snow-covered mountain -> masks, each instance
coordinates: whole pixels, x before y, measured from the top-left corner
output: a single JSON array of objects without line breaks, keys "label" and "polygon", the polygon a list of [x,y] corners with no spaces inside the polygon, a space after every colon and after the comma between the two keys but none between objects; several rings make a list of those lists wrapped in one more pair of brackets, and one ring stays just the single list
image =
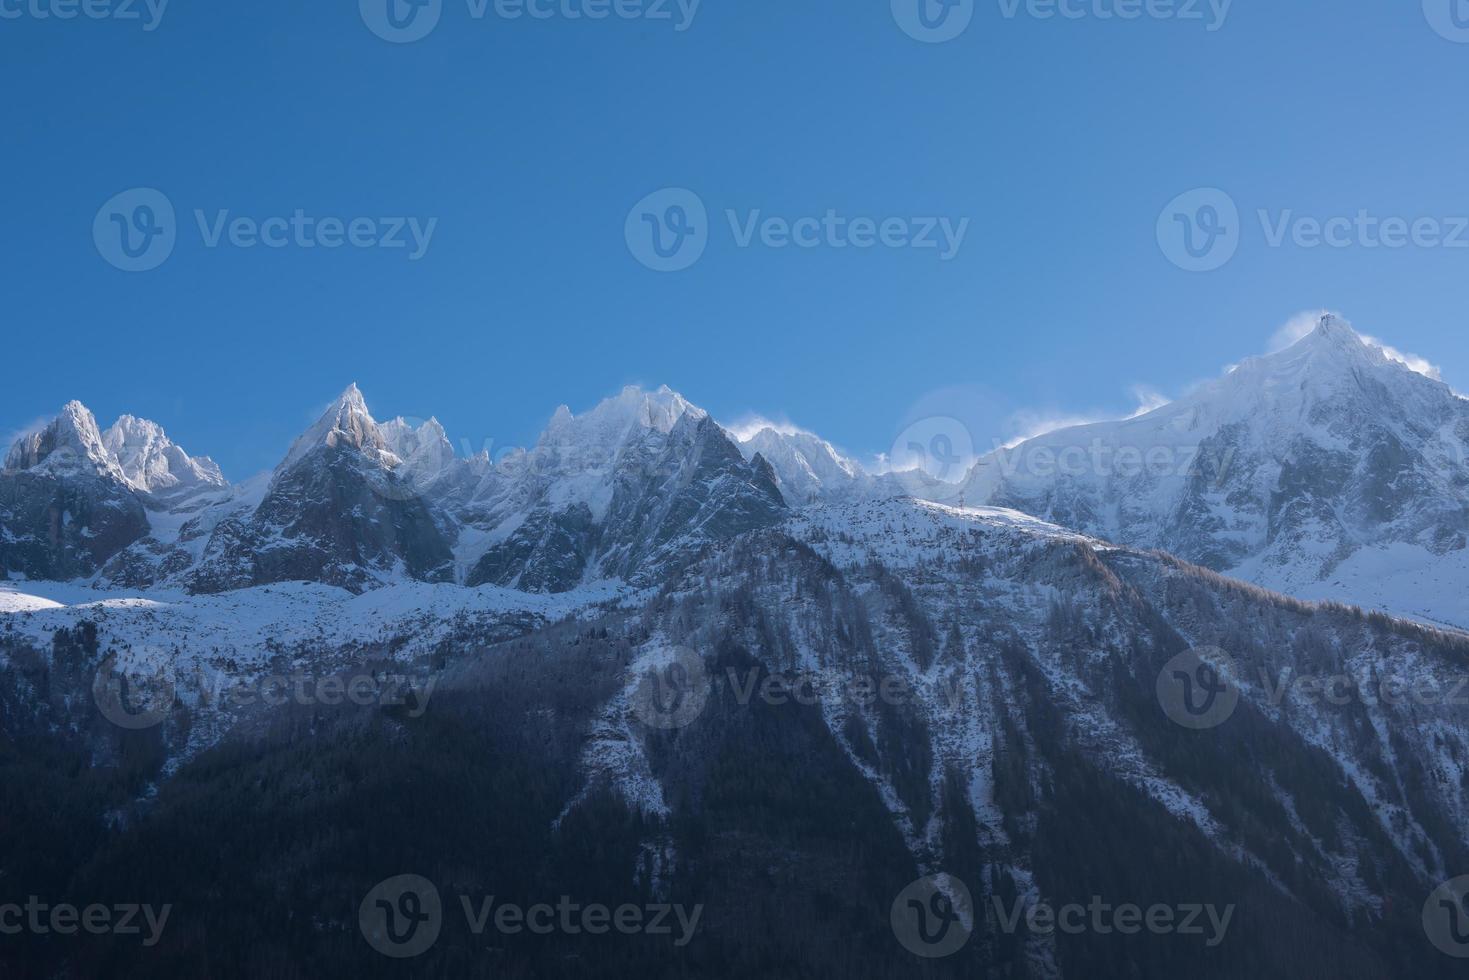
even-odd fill
[{"label": "snow-covered mountain", "polygon": [[[310,581],[361,591],[403,581],[506,585],[530,592],[561,592],[608,578],[647,585],[709,543],[782,520],[786,507],[770,468],[760,457],[745,458],[734,438],[702,411],[666,387],[650,392],[631,387],[579,417],[561,407],[535,446],[492,462],[487,454],[459,459],[439,422],[376,421],[355,384],[342,393],[292,445],[272,473],[232,488],[208,458],[191,458],[154,423],[126,416],[103,434],[86,408],[72,402],[50,426],[17,442],[6,467],[3,569],[18,576],[66,580],[91,576],[99,587],[172,588],[207,594],[284,581]],[[92,500],[81,523],[82,509],[53,499],[61,485]],[[69,545],[45,545],[63,532],[77,536]]]},{"label": "snow-covered mountain", "polygon": [[158,423],[124,415],[102,435],[102,443],[121,468],[124,480],[135,489],[145,493],[225,487],[227,483],[218,466],[207,457],[191,458],[183,449],[172,442]]},{"label": "snow-covered mountain", "polygon": [[983,457],[966,478],[967,500],[1015,508],[1114,542],[1159,549],[1274,590],[1306,598],[1326,598],[1469,628],[1469,464],[1469,401],[1365,341],[1339,317],[1326,315],[1309,335],[1285,351],[1247,360],[1221,378],[1157,410],[1126,420],[1061,429]]},{"label": "snow-covered mountain", "polygon": [[[29,779],[48,800],[19,817],[32,835],[51,812],[107,815],[109,835],[92,865],[124,867],[129,883],[156,870],[136,867],[135,840],[198,833],[204,854],[243,824],[288,845],[290,870],[250,883],[262,893],[304,873],[329,883],[334,835],[401,764],[422,791],[414,800],[455,795],[483,776],[492,803],[415,811],[444,847],[506,836],[576,865],[591,859],[569,841],[629,847],[628,865],[605,878],[672,893],[702,892],[733,900],[718,918],[734,951],[750,934],[788,942],[776,959],[810,969],[810,938],[874,976],[901,975],[912,959],[892,960],[887,905],[916,875],[954,876],[980,901],[1214,901],[1238,909],[1244,937],[1209,954],[1214,976],[1262,975],[1256,953],[1263,937],[1332,976],[1441,975],[1418,909],[1433,887],[1469,867],[1469,721],[1462,700],[1469,645],[1462,636],[1336,605],[1298,602],[1151,548],[1164,548],[1214,568],[1371,604],[1345,571],[1407,555],[1418,574],[1468,582],[1455,568],[1469,532],[1466,403],[1329,318],[1289,351],[1250,361],[1188,398],[1128,421],[1057,432],[980,461],[961,489],[971,505],[918,500],[920,475],[871,474],[812,434],[774,426],[738,438],[669,388],[625,390],[580,416],[561,407],[532,448],[495,459],[458,457],[437,422],[377,421],[354,384],[294,442],[271,473],[233,487],[156,427],[127,417],[104,433],[81,405],[20,440],[0,474],[0,739],[33,739],[69,766],[105,768],[117,759],[133,781]],[[1196,975],[1196,948],[1035,931],[1004,934],[977,917],[966,955],[935,976]],[[421,684],[444,684],[425,723],[401,705],[271,704],[228,694],[267,678],[376,678],[410,672]],[[153,727],[124,738],[93,703],[98,678],[166,695]],[[1207,731],[1170,716],[1165,685],[1184,678],[1216,686],[1233,712]],[[702,713],[671,728],[648,722],[649,679]],[[338,911],[352,904],[324,897],[310,920],[350,934]],[[740,918],[779,880],[782,907],[765,920]],[[150,882],[206,906],[213,882]],[[789,909],[823,909],[788,937]],[[289,817],[260,787],[288,786]],[[333,836],[303,814],[331,812]],[[768,702],[772,677],[795,685]]]},{"label": "snow-covered mountain", "polygon": [[103,562],[147,534],[149,524],[144,507],[118,456],[108,447],[91,411],[73,400],[42,430],[22,436],[8,453],[0,473],[0,576],[67,579],[94,574]]},{"label": "snow-covered mountain", "polygon": [[507,457],[488,473],[463,510],[466,547],[462,549],[469,584],[493,583],[538,591],[561,592],[593,579],[618,578],[647,585],[712,541],[778,522],[786,509],[770,467],[758,456],[747,461],[732,436],[699,409],[665,386],[651,393],[630,387],[580,417],[561,406],[534,449]]},{"label": "snow-covered mountain", "polygon": [[104,432],[79,402],[10,449],[0,481],[0,568],[34,578],[97,577],[97,584],[128,587],[171,586],[206,592],[298,578],[361,590],[403,580],[492,585],[554,593],[609,579],[651,585],[707,544],[782,521],[785,511],[907,496],[1009,507],[1106,540],[1160,550],[1293,596],[1337,600],[1425,620],[1469,627],[1469,401],[1361,338],[1340,318],[1325,315],[1311,334],[1286,351],[1244,361],[1228,375],[1154,411],[1127,420],[1061,429],[983,457],[957,489],[920,472],[873,474],[817,435],[788,426],[760,425],[737,438],[673,390],[629,388],[578,417],[563,405],[533,447],[500,457],[459,458],[439,422],[376,421],[353,385],[293,444],[272,475],[232,488],[208,458],[191,458],[153,423],[126,416]]},{"label": "snow-covered mountain", "polygon": [[937,479],[921,469],[893,472],[872,473],[818,435],[788,426],[761,425],[740,438],[740,448],[748,459],[759,455],[767,461],[776,474],[784,500],[793,508],[848,502],[861,499],[886,499],[907,496],[948,501],[957,495],[955,487]]},{"label": "snow-covered mountain", "polygon": [[399,474],[406,464],[391,449],[382,429],[373,418],[359,389],[352,384],[294,444],[278,467],[260,503],[248,517],[230,517],[215,524],[198,565],[187,574],[191,591],[214,592],[285,581],[307,581],[339,586],[357,592],[401,578],[427,582],[454,581],[451,547],[418,487]]},{"label": "snow-covered mountain", "polygon": [[[181,779],[190,792],[160,793],[157,816],[141,806],[130,820],[231,833],[219,819],[240,807],[293,841],[302,807],[343,803],[344,781],[304,777],[315,759],[329,772],[381,771],[397,743],[409,758],[459,759],[454,746],[489,720],[509,733],[494,753],[413,772],[413,785],[433,800],[486,767],[548,774],[510,822],[494,806],[472,813],[476,836],[539,820],[547,855],[603,825],[631,829],[636,853],[658,855],[657,888],[702,885],[726,901],[752,865],[789,878],[782,898],[863,895],[832,933],[863,943],[863,909],[872,904],[883,927],[891,898],[916,875],[951,875],[966,882],[977,904],[1082,902],[1099,893],[1110,901],[1211,902],[1236,910],[1237,923],[1219,948],[1122,941],[1124,963],[1150,962],[1141,975],[1194,975],[1188,965],[1207,961],[1221,976],[1294,974],[1249,970],[1262,943],[1297,950],[1330,976],[1451,975],[1423,934],[1418,911],[1429,892],[1469,861],[1469,727],[1454,694],[1469,653],[1463,638],[1347,609],[1291,601],[1157,553],[1120,548],[1013,511],[885,499],[809,508],[706,548],[656,590],[590,599],[406,582],[349,598],[341,589],[288,583],[152,604],[129,600],[80,604],[78,594],[11,608],[0,647],[17,668],[0,674],[0,722],[88,732],[86,701],[63,685],[96,669],[55,656],[45,696],[25,701],[47,646],[115,664],[167,686],[174,706],[156,729],[161,780]],[[361,748],[378,716],[305,704],[284,743],[251,732],[262,707],[218,695],[260,676],[335,675],[386,662],[439,686],[428,722],[383,707],[387,748]],[[966,958],[938,976],[972,976],[1001,961],[1035,978],[1097,976],[1095,939],[1055,929],[1005,934],[976,915]],[[1207,731],[1182,728],[1157,692],[1180,655],[1218,648],[1232,710]],[[247,768],[285,744],[291,816],[251,802],[267,783]],[[883,850],[858,876],[822,848],[828,839]],[[650,706],[640,692],[651,676],[677,685],[678,695]],[[1352,677],[1345,702],[1299,679]],[[217,760],[202,756],[230,732],[252,743]],[[443,834],[436,804],[414,818],[421,833]],[[695,707],[671,729],[649,722],[649,710],[679,711]],[[1376,698],[1388,683],[1435,696]],[[678,676],[663,669],[670,650],[685,651]],[[318,857],[303,845],[292,860],[314,871]],[[456,651],[447,668],[428,673],[442,650]]]}]

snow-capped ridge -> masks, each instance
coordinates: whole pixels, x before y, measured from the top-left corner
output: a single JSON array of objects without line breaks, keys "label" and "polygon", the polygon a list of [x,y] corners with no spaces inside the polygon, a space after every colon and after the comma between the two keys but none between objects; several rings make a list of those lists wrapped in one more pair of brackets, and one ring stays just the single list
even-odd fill
[{"label": "snow-capped ridge", "polygon": [[117,460],[127,483],[135,489],[147,493],[198,486],[227,487],[227,482],[218,466],[208,457],[192,457],[170,440],[162,427],[154,422],[125,414],[102,435],[104,445]]},{"label": "snow-capped ridge", "polygon": [[67,403],[53,420],[40,430],[21,436],[6,455],[4,471],[41,471],[51,475],[72,475],[83,473],[111,478],[126,483],[126,479],[116,459],[106,446],[93,413],[80,402],[74,400]]},{"label": "snow-capped ridge", "polygon": [[793,506],[800,506],[817,500],[849,497],[869,487],[871,480],[860,464],[842,454],[831,444],[813,433],[790,426],[776,426],[771,424],[759,427],[739,440],[740,449],[748,460],[760,455],[775,473],[787,502]]},{"label": "snow-capped ridge", "polygon": [[1294,344],[1273,353],[1244,360],[1227,374],[1166,405],[1133,418],[1060,429],[982,457],[964,481],[967,501],[1007,506],[1120,544],[1156,548],[1283,593],[1310,598],[1328,598],[1469,627],[1469,606],[1461,597],[1462,567],[1469,566],[1469,402],[1364,336],[1338,315],[1325,313]]},{"label": "snow-capped ridge", "polygon": [[382,468],[391,469],[401,464],[401,460],[392,452],[378,425],[368,409],[364,396],[356,384],[352,382],[325,411],[315,423],[296,439],[284,460],[277,468],[278,473],[291,469],[316,450],[324,448],[350,447],[358,449],[363,455]]}]

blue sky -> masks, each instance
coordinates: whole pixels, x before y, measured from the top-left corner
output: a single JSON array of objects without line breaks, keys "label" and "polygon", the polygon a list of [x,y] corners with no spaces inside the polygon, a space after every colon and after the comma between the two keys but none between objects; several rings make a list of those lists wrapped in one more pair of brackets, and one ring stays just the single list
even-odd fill
[{"label": "blue sky", "polygon": [[[1225,16],[1105,18],[1117,0],[1067,0],[1076,18],[1036,16],[1045,6],[976,0],[963,33],[939,44],[910,38],[887,0],[702,1],[693,14],[571,19],[589,0],[557,0],[549,18],[474,16],[470,0],[444,0],[434,30],[413,43],[392,43],[369,30],[373,2],[219,4],[173,0],[158,19],[138,0],[141,20],[43,17],[66,0],[0,0],[0,129],[5,135],[0,271],[6,362],[0,432],[13,431],[79,397],[106,423],[124,411],[158,420],[192,453],[213,455],[234,479],[273,465],[316,410],[355,380],[378,415],[439,416],[457,443],[498,446],[530,442],[560,402],[581,410],[628,383],[668,384],[728,422],[753,412],[795,421],[863,457],[885,450],[904,427],[926,414],[964,417],[981,445],[1014,434],[1018,418],[1128,414],[1138,384],[1171,395],[1266,345],[1275,330],[1302,309],[1339,309],[1361,329],[1440,364],[1449,383],[1469,387],[1464,305],[1469,239],[1464,174],[1469,45],[1443,5],[1234,0]],[[172,252],[152,271],[127,272],[108,262],[106,202],[134,188],[157,188],[175,211]],[[300,209],[304,219],[362,219],[362,241],[380,241],[400,218],[434,223],[425,247],[304,247],[282,221],[262,229],[285,247],[208,242],[220,218],[289,219]],[[635,205],[665,188],[687,189],[707,212],[698,261],[674,273],[647,268]],[[1199,187],[1220,189],[1240,213],[1222,239],[1229,260],[1207,272],[1185,271],[1167,205]],[[786,246],[772,216],[795,225],[831,212],[844,222],[901,219],[888,240],[906,243],[943,219],[966,230],[957,249],[849,245],[806,222],[811,247]],[[1419,222],[1416,244],[1374,248],[1375,221]],[[1199,245],[1216,222],[1196,195],[1183,203]],[[1336,219],[1337,247],[1315,244],[1305,219]],[[133,196],[111,213],[140,221]],[[667,219],[667,197],[642,212]]]}]

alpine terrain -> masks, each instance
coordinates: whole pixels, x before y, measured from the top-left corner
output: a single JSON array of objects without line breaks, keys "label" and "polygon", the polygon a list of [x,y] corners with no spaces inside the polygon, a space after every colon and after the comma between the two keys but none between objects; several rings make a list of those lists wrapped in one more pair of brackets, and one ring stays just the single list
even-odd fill
[{"label": "alpine terrain", "polygon": [[[151,423],[126,416],[105,432],[79,402],[8,451],[0,491],[0,903],[103,895],[172,910],[152,945],[124,933],[0,936],[5,976],[1145,977],[1460,977],[1469,944],[1469,634],[1469,468],[1469,403],[1327,316],[1311,335],[1143,416],[1050,433],[981,458],[958,489],[922,474],[871,473],[816,435],[771,425],[737,436],[672,390],[627,389],[580,416],[559,408],[534,446],[498,457],[457,455],[439,422],[377,421],[353,385],[262,476],[234,485]],[[671,929],[577,927],[570,903],[669,910]],[[549,933],[493,910],[541,904],[558,916]]]}]

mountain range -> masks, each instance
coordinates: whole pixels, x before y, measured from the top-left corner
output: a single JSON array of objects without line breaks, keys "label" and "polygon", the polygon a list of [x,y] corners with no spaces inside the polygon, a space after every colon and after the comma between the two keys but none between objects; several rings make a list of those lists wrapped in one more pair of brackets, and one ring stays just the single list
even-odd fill
[{"label": "mountain range", "polygon": [[296,441],[273,473],[232,488],[208,458],[192,459],[154,423],[125,416],[103,433],[83,405],[72,401],[47,427],[16,442],[0,472],[0,567],[11,578],[89,581],[101,588],[173,587],[197,594],[286,581],[316,581],[358,592],[401,580],[503,586],[525,592],[562,592],[596,582],[654,583],[696,548],[781,521],[789,510],[903,496],[1015,509],[1115,543],[1156,549],[1295,597],[1336,601],[1454,627],[1469,626],[1469,498],[1469,401],[1358,336],[1340,317],[1324,315],[1310,334],[1283,352],[1247,360],[1174,402],[1125,420],[1058,429],[982,456],[956,488],[920,471],[872,473],[813,433],[766,425],[737,437],[673,391],[628,389],[579,418],[562,406],[534,447],[501,457],[459,458],[440,423],[376,422],[354,384]]},{"label": "mountain range", "polygon": [[[392,965],[356,937],[356,905],[375,883],[408,870],[453,887],[511,896],[563,888],[708,902],[701,936],[684,951],[499,940],[489,961],[479,937],[447,931],[421,964],[431,975],[870,976],[1451,976],[1458,965],[1424,937],[1425,902],[1443,882],[1469,872],[1469,703],[1459,699],[1469,664],[1466,551],[1469,403],[1328,316],[1289,350],[1249,360],[1171,404],[1127,420],[1058,430],[982,456],[956,487],[921,473],[871,473],[814,434],[769,425],[737,436],[670,389],[627,389],[580,417],[560,408],[534,447],[499,458],[457,456],[439,422],[376,421],[353,385],[294,443],[273,472],[235,486],[148,422],[126,417],[104,432],[78,402],[9,451],[0,482],[0,758],[34,794],[7,810],[0,880],[25,889],[130,887],[173,897],[188,925],[154,957],[96,938],[79,954],[34,950],[38,976],[106,961],[121,975],[218,970],[225,949],[244,963],[386,975]],[[1116,901],[1212,902],[1238,911],[1221,943],[1008,927],[980,911],[995,904],[1086,904],[1095,894]],[[413,677],[409,706],[264,705],[221,694],[246,680],[361,675]],[[894,900],[915,877],[970,898],[962,952],[921,962],[896,942]],[[163,695],[145,732],[122,730],[94,704],[102,678]],[[1179,676],[1224,696],[1229,711],[1201,726],[1170,703],[1167,685]],[[89,842],[83,868],[58,867],[35,840]]]}]

